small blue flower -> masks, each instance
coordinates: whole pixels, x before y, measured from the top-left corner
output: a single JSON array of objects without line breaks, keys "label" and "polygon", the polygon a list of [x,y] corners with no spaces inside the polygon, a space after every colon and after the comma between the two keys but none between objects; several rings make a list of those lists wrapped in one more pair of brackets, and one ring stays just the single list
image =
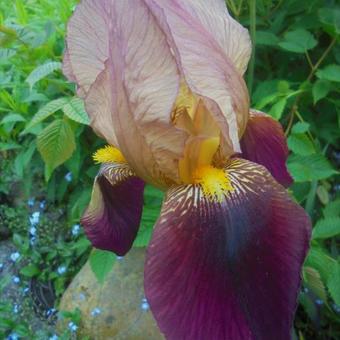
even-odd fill
[{"label": "small blue flower", "polygon": [[47,310],[46,315],[49,316],[50,316],[56,312],[56,309],[55,308],[51,308]]},{"label": "small blue flower", "polygon": [[57,340],[60,338],[55,334],[53,335],[48,339],[51,340]]},{"label": "small blue flower", "polygon": [[123,256],[117,256],[116,259],[118,260],[122,260],[123,258]]},{"label": "small blue flower", "polygon": [[2,270],[4,266],[4,264],[2,263],[0,263],[0,270]]},{"label": "small blue flower", "polygon": [[27,204],[29,207],[33,207],[35,202],[35,199],[34,198],[30,198],[27,202]]},{"label": "small blue flower", "polygon": [[147,299],[145,298],[142,299],[141,309],[144,311],[148,311],[150,307],[148,301],[147,303]]},{"label": "small blue flower", "polygon": [[46,201],[44,200],[42,201],[41,201],[39,205],[40,209],[44,210],[46,206]]},{"label": "small blue flower", "polygon": [[20,255],[20,254],[19,252],[15,252],[10,255],[10,259],[14,262],[15,262],[19,259]]},{"label": "small blue flower", "polygon": [[68,327],[72,332],[76,332],[78,328],[78,326],[73,322],[69,322]]},{"label": "small blue flower", "polygon": [[17,276],[13,276],[12,281],[17,284],[20,283],[20,278]]},{"label": "small blue flower", "polygon": [[80,230],[80,226],[79,224],[75,224],[74,226],[73,224],[72,230],[72,234],[73,236],[77,236],[79,234]]},{"label": "small blue flower", "polygon": [[57,270],[58,274],[61,275],[65,273],[67,269],[66,266],[59,266]]},{"label": "small blue flower", "polygon": [[100,314],[101,314],[101,309],[97,307],[95,308],[91,311],[91,316],[96,316]]},{"label": "small blue flower", "polygon": [[73,177],[71,172],[69,172],[64,176],[66,177],[64,177],[67,182],[71,182]]},{"label": "small blue flower", "polygon": [[23,290],[23,293],[26,294],[29,292],[29,287],[25,287]]},{"label": "small blue flower", "polygon": [[40,212],[38,211],[34,212],[33,212],[30,218],[29,217],[30,223],[33,227],[34,226],[38,224],[39,222],[40,216]]},{"label": "small blue flower", "polygon": [[316,299],[315,302],[316,304],[320,306],[323,305],[324,302],[320,299]]},{"label": "small blue flower", "polygon": [[34,236],[30,238],[30,243],[32,247],[36,242],[36,237]]},{"label": "small blue flower", "polygon": [[13,313],[17,314],[19,312],[19,308],[18,304],[14,304],[13,309]]},{"label": "small blue flower", "polygon": [[36,233],[37,229],[33,226],[29,229],[29,233],[34,236]]},{"label": "small blue flower", "polygon": [[14,333],[11,333],[7,338],[7,340],[18,340],[19,338],[18,334]]},{"label": "small blue flower", "polygon": [[82,301],[84,301],[86,298],[85,294],[81,293],[79,295],[79,299]]}]

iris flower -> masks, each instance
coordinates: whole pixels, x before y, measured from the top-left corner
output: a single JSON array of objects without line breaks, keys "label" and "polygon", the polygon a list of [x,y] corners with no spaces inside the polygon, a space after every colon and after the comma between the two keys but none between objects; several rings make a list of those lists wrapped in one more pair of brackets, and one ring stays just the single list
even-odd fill
[{"label": "iris flower", "polygon": [[149,183],[167,192],[147,250],[145,266],[145,293],[152,312],[161,330],[168,339],[233,339],[289,339],[301,280],[301,268],[309,245],[310,221],[303,209],[290,197],[285,188],[292,182],[285,165],[288,151],[281,125],[265,114],[249,109],[249,97],[243,77],[251,52],[251,45],[248,32],[230,16],[222,0],[82,0],[68,24],[66,49],[63,68],[68,79],[76,83],[78,95],[83,98],[95,132],[107,141],[108,146],[95,154],[94,159],[102,164],[95,181],[91,200],[82,220],[87,235],[95,247],[124,255],[129,251],[136,236],[142,213],[144,184]]}]

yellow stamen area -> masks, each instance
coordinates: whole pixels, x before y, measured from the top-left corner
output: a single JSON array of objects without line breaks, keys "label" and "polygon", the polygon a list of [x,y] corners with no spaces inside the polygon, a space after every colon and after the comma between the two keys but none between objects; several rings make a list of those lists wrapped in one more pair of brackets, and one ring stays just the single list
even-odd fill
[{"label": "yellow stamen area", "polygon": [[204,194],[211,199],[216,200],[221,203],[225,194],[229,192],[233,192],[235,190],[232,185],[227,173],[223,169],[219,169],[209,165],[210,166],[206,166],[200,167],[194,172],[194,184],[200,184],[202,188]]},{"label": "yellow stamen area", "polygon": [[96,163],[126,163],[126,161],[120,150],[112,146],[108,145],[98,150],[93,154],[93,158]]}]

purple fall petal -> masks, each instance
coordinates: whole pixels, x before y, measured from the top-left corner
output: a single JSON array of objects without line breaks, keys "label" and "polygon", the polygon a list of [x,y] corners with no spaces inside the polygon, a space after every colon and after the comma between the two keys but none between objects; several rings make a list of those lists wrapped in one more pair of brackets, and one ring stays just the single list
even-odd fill
[{"label": "purple fall petal", "polygon": [[180,186],[169,190],[148,249],[145,270],[145,291],[152,311],[162,332],[171,340],[203,340],[210,339],[227,340],[262,339],[289,340],[301,277],[300,272],[308,247],[310,235],[310,221],[303,209],[291,200],[284,188],[273,179],[265,168],[249,161],[235,159],[225,168],[235,190],[226,193],[222,202],[214,202],[204,196],[199,185]]},{"label": "purple fall petal", "polygon": [[93,246],[100,249],[112,251],[121,256],[125,255],[130,249],[137,234],[142,213],[143,201],[144,182],[131,173],[127,165],[105,164],[102,168],[95,181],[91,201],[81,220],[86,234]]},{"label": "purple fall petal", "polygon": [[292,183],[292,178],[288,172],[286,165],[286,161],[288,156],[288,149],[286,139],[281,124],[269,116],[257,111],[251,111],[246,130],[241,140],[241,145],[242,155],[244,158],[262,165],[266,167],[277,181],[286,187],[290,186]]}]

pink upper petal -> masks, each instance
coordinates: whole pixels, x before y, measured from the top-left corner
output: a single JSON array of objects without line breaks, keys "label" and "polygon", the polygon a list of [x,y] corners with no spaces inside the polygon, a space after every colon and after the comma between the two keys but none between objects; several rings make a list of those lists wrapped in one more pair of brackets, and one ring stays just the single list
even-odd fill
[{"label": "pink upper petal", "polygon": [[193,16],[199,20],[204,27],[216,40],[222,48],[224,52],[242,75],[245,72],[251,55],[251,50],[252,50],[250,37],[247,29],[246,29],[230,16],[226,7],[224,0],[186,0],[179,3]]},{"label": "pink upper petal", "polygon": [[181,2],[177,1],[157,0],[144,0],[152,11],[166,34],[176,56],[186,81],[192,92],[209,100],[214,103],[207,104],[220,128],[225,141],[231,141],[229,147],[235,151],[240,151],[239,137],[244,131],[248,117],[249,98],[246,86],[241,74],[221,46],[212,32],[206,29],[199,17]]},{"label": "pink upper petal", "polygon": [[142,0],[125,0],[107,1],[84,0],[78,7],[68,26],[67,45],[69,53],[69,61],[78,84],[86,94],[85,103],[95,130],[112,144],[117,145],[130,165],[141,178],[158,186],[164,186],[164,181],[178,181],[178,170],[176,161],[181,157],[187,134],[173,126],[170,119],[170,113],[178,92],[180,76],[174,55],[162,30]]}]

